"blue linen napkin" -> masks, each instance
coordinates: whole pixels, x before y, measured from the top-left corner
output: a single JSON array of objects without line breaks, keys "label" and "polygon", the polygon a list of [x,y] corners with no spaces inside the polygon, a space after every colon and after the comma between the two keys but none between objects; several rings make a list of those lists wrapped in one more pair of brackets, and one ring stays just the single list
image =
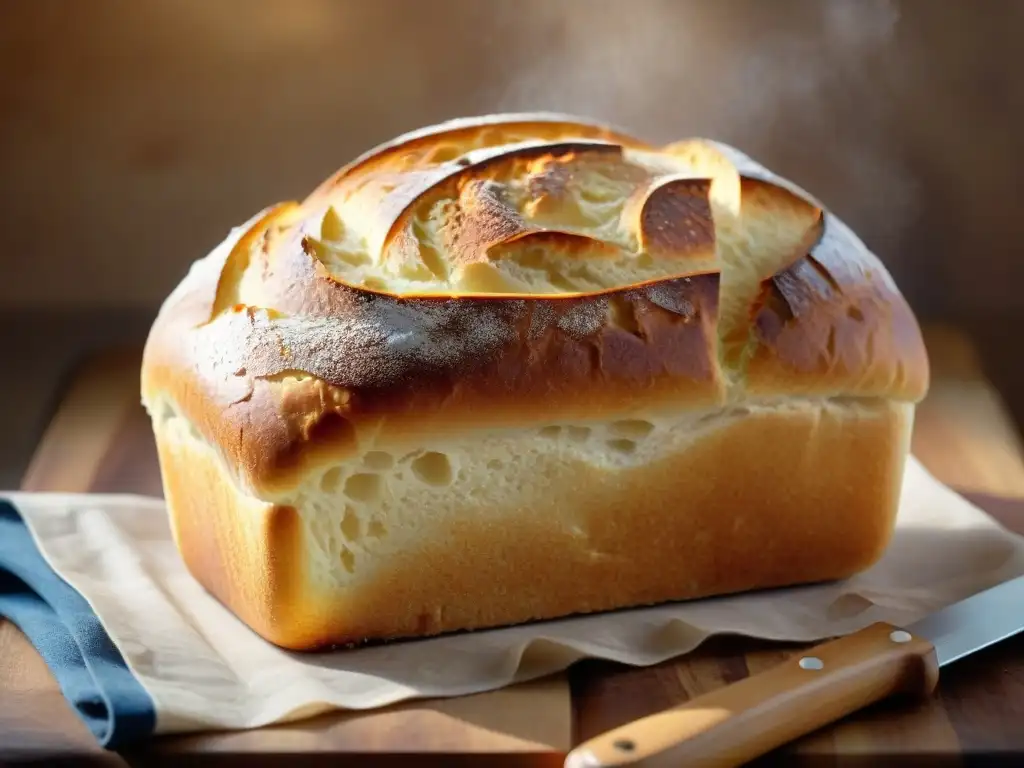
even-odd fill
[{"label": "blue linen napkin", "polygon": [[63,694],[102,746],[112,749],[149,738],[155,730],[156,712],[151,697],[133,675],[88,602],[53,571],[39,550],[17,509],[8,501],[0,499],[0,615],[16,624],[40,654],[56,679]]}]

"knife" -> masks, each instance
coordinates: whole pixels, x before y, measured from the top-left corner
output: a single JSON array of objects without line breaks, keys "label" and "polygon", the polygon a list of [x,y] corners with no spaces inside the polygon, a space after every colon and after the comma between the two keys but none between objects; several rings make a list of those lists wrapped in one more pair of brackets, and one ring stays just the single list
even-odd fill
[{"label": "knife", "polygon": [[939,668],[1024,631],[1024,575],[958,602],[903,628],[879,622],[853,634],[813,647],[764,672],[706,694],[678,706],[632,722],[580,744],[567,755],[565,768],[595,768],[607,766],[738,766],[869,705],[898,694],[929,696],[938,683]]}]

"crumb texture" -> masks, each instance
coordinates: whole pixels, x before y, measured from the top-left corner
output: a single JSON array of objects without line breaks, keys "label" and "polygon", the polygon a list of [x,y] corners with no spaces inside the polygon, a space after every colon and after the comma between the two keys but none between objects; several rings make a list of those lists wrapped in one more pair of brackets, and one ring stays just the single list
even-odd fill
[{"label": "crumb texture", "polygon": [[462,629],[849,575],[875,560],[891,530],[914,405],[928,391],[928,361],[916,318],[879,260],[845,224],[805,192],[731,147],[697,137],[658,147],[613,128],[562,115],[534,114],[461,119],[401,136],[351,161],[304,199],[272,206],[242,225],[192,268],[161,308],[145,347],[142,398],[152,416],[176,539],[195,577],[263,635],[290,647]]}]

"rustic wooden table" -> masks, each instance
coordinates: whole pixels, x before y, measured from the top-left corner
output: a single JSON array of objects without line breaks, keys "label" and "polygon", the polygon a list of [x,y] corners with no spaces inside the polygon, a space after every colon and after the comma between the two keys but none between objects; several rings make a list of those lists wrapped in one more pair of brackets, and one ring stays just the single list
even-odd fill
[{"label": "rustic wooden table", "polygon": [[[337,752],[369,759],[402,753],[451,762],[457,755],[475,764],[482,758],[533,765],[559,765],[570,745],[610,728],[773,665],[798,648],[735,640],[713,641],[685,659],[641,670],[600,662],[582,662],[565,675],[496,692],[458,699],[404,704],[380,712],[330,715],[295,724],[244,733],[203,735],[161,740],[139,753],[125,756],[102,752],[63,699],[45,665],[16,628],[0,622],[0,758],[12,750],[74,754],[113,764],[202,753],[248,752],[253,753]],[[810,759],[843,764],[860,759],[866,764],[897,763],[922,755],[956,764],[967,758],[995,753],[1024,755],[1024,636],[970,658],[945,671],[939,693],[925,703],[887,703],[796,742],[765,761]],[[1024,450],[999,396],[986,381],[968,339],[946,328],[926,333],[933,365],[933,387],[919,410],[913,444],[915,455],[941,480],[961,490],[1008,526],[1024,534]],[[129,349],[92,360],[74,379],[38,449],[22,486],[28,490],[160,493],[159,473],[148,424],[138,402],[138,351]]]}]

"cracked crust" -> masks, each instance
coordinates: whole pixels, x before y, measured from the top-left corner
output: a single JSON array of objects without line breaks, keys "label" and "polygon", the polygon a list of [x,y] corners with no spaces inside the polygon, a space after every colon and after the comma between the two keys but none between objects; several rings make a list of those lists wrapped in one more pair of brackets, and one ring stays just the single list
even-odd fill
[{"label": "cracked crust", "polygon": [[[540,430],[547,425],[623,421],[639,416],[653,423],[754,409],[747,431],[733,427],[736,444],[713,454],[723,461],[749,452],[748,441],[767,434],[817,463],[802,472],[846,471],[836,464],[874,446],[887,460],[854,499],[799,479],[738,466],[717,471],[718,481],[736,483],[746,472],[768,483],[769,515],[788,496],[798,517],[836,493],[838,536],[857,538],[850,525],[874,533],[837,571],[851,572],[875,556],[892,516],[912,407],[928,389],[928,362],[915,317],[881,264],[843,223],[801,191],[729,147],[695,138],[659,149],[615,129],[556,115],[514,115],[457,121],[403,136],[356,159],[303,200],[271,207],[237,229],[213,253],[197,262],[162,307],[146,345],[142,375],[143,399],[154,420],[171,511],[186,560],[201,581],[262,634],[289,646],[418,632],[431,581],[411,567],[409,577],[423,585],[407,615],[366,613],[362,623],[337,615],[338,600],[302,586],[303,554],[285,555],[270,539],[239,550],[237,530],[214,547],[205,518],[260,517],[247,508],[276,509],[274,520],[306,519],[315,514],[294,502],[314,477],[376,449],[402,456],[440,439],[469,444],[488,435]],[[742,579],[720,578],[693,590],[673,591],[639,565],[632,576],[592,573],[608,599],[575,598],[570,587],[557,599],[474,617],[467,606],[448,608],[438,631],[530,619],[840,575],[821,565],[790,571],[766,561]],[[704,508],[647,495],[648,513],[669,529],[711,525]],[[795,418],[778,403],[803,402],[803,414],[829,412],[846,430],[792,431],[793,442],[773,426]],[[700,440],[657,465],[693,484],[707,452]],[[221,490],[206,513],[188,467],[215,461]],[[636,466],[603,496],[626,499],[653,469]],[[379,559],[375,584],[417,553],[417,547]],[[490,588],[531,593],[528,585],[479,563],[471,567],[496,574]],[[626,517],[618,519],[624,557],[642,556]],[[284,620],[283,594],[308,605],[301,619]],[[303,552],[302,536],[286,525],[289,551]],[[187,422],[189,438],[168,436],[167,423]],[[442,527],[467,523],[440,521],[423,548],[435,547]],[[536,543],[547,522],[518,532]],[[780,446],[752,451],[765,466]],[[243,566],[226,562],[228,551],[252,556]],[[556,565],[534,560],[528,563],[538,574]],[[851,404],[842,419],[829,403]],[[513,517],[524,499],[508,498]]]}]

